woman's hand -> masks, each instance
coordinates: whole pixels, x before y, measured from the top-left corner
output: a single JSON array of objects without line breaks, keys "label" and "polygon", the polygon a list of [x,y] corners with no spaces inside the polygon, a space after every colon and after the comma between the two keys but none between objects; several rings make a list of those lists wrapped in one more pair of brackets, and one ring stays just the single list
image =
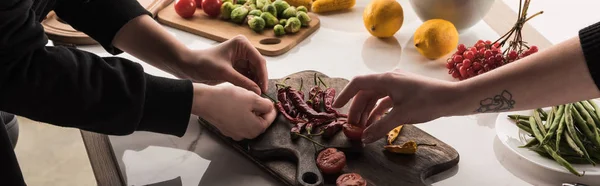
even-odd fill
[{"label": "woman's hand", "polygon": [[[354,96],[354,99],[350,108],[348,122],[355,125],[366,127],[363,136],[363,143],[372,143],[385,136],[389,131],[398,126],[404,124],[415,124],[429,121],[445,115],[452,106],[454,95],[454,83],[450,82],[433,79],[396,70],[396,71],[386,73],[361,76],[354,78],[339,95],[333,106],[339,108],[343,106]],[[386,116],[382,117],[390,108],[394,108]],[[380,99],[381,103],[377,104]]]},{"label": "woman's hand", "polygon": [[194,98],[192,108],[192,113],[206,120],[213,125],[224,135],[232,138],[237,141],[245,139],[252,139],[263,133],[272,123],[277,115],[272,102],[268,99],[264,98],[248,90],[235,86],[228,85],[220,86],[212,86],[194,83]]},{"label": "woman's hand", "polygon": [[267,91],[268,74],[266,68],[266,61],[256,48],[243,36],[240,35],[211,48],[203,50],[192,51],[191,56],[186,59],[185,62],[181,63],[179,68],[181,72],[178,76],[198,82],[213,85],[225,82],[229,82],[237,86],[245,88],[254,92],[259,95]]}]

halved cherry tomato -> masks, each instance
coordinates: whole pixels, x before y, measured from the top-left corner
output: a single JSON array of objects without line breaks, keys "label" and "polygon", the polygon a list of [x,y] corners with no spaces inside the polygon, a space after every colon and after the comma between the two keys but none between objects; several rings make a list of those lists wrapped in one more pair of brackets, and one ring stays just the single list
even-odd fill
[{"label": "halved cherry tomato", "polygon": [[202,3],[202,10],[210,17],[218,17],[220,14],[220,10],[222,3],[222,1],[220,0],[203,0]]},{"label": "halved cherry tomato", "polygon": [[195,0],[195,1],[197,8],[202,8],[202,0]]},{"label": "halved cherry tomato", "polygon": [[343,125],[343,131],[345,135],[349,140],[354,141],[359,141],[362,139],[362,135],[364,130],[364,128],[354,125],[347,123]]},{"label": "halved cherry tomato", "polygon": [[339,186],[366,186],[367,183],[359,174],[355,173],[347,173],[339,176],[336,181],[336,185]]},{"label": "halved cherry tomato", "polygon": [[335,148],[329,148],[322,150],[319,154],[317,158],[317,165],[321,172],[325,174],[336,174],[340,172],[345,167],[346,163],[346,159],[345,154],[341,151],[340,151]]},{"label": "halved cherry tomato", "polygon": [[174,7],[176,11],[177,14],[183,18],[189,18],[193,16],[197,8],[196,6],[196,2],[193,0],[177,0]]}]

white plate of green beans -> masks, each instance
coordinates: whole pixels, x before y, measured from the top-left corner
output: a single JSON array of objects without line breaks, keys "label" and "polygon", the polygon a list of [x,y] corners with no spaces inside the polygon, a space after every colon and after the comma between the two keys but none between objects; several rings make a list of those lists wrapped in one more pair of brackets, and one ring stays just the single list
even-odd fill
[{"label": "white plate of green beans", "polygon": [[550,107],[524,111],[508,112],[499,114],[495,126],[497,134],[501,142],[514,152],[523,158],[545,168],[561,172],[573,174],[579,176],[596,176],[600,175],[600,102],[596,100],[587,100],[583,101]]}]

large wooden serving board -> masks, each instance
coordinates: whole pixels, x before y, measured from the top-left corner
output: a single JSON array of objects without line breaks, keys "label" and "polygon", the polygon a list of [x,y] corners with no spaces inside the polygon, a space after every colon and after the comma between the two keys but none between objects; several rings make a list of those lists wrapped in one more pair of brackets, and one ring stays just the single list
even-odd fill
[{"label": "large wooden serving board", "polygon": [[285,53],[290,50],[317,30],[320,26],[320,21],[317,15],[309,12],[308,15],[312,18],[309,26],[301,28],[299,32],[292,34],[287,34],[280,37],[275,36],[272,28],[267,28],[261,33],[257,33],[251,30],[247,24],[238,24],[217,18],[211,18],[206,15],[202,9],[197,9],[193,17],[188,19],[182,18],[175,11],[173,2],[170,5],[158,12],[157,19],[160,23],[194,34],[219,42],[225,41],[239,35],[243,35],[248,38],[251,43],[259,50],[261,54],[268,56],[277,56]]},{"label": "large wooden serving board", "polygon": [[[88,45],[97,44],[97,41],[96,41],[84,33],[77,30],[68,24],[64,22],[58,17],[54,11],[51,11],[46,17],[46,19],[41,23],[44,28],[45,32],[52,41],[58,44],[75,45]],[[166,6],[175,0],[138,0],[138,3],[151,13],[155,17],[158,11]]]},{"label": "large wooden serving board", "polygon": [[[424,179],[453,167],[459,162],[459,154],[455,149],[418,128],[411,125],[405,125],[402,130],[400,136],[394,144],[401,144],[409,140],[413,140],[418,143],[435,144],[437,146],[419,146],[417,153],[413,155],[403,155],[390,153],[382,148],[387,143],[384,138],[374,143],[366,145],[354,144],[348,141],[341,130],[333,139],[325,140],[316,135],[313,139],[328,147],[335,147],[345,152],[347,159],[347,164],[342,173],[354,172],[359,174],[367,180],[369,186],[400,185],[424,185]],[[283,116],[278,115],[276,121],[260,136],[255,139],[237,142],[223,135],[209,123],[199,117],[199,123],[213,132],[223,140],[286,185],[335,185],[335,180],[340,175],[321,175],[315,163],[316,155],[322,148],[303,138],[291,140],[289,132],[292,126]],[[285,83],[298,89],[303,78],[305,95],[308,95],[309,88],[314,85],[312,80],[315,73],[330,87],[335,88],[339,93],[349,81],[341,78],[330,78],[320,73],[313,71],[304,71],[287,76],[291,78]],[[276,92],[275,83],[282,80],[272,78],[269,82],[269,90],[267,94],[276,99]],[[346,114],[350,104],[338,110]]]}]

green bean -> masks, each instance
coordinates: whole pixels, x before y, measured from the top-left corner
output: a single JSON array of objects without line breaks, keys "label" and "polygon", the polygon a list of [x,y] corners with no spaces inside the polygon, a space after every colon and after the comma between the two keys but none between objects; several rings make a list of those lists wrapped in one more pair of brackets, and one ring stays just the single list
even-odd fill
[{"label": "green bean", "polygon": [[[543,126],[543,122],[542,122],[540,117],[539,116],[539,112],[536,111],[538,110],[534,110],[533,116],[537,126],[538,126],[540,131],[541,131],[542,137],[546,135],[547,132],[544,125]],[[538,139],[538,140],[543,141],[543,140]]]},{"label": "green bean", "polygon": [[[598,131],[599,130],[593,130],[593,134],[592,134],[593,136],[588,137],[590,138],[589,140],[593,142],[596,142],[596,144],[600,144],[600,135]],[[595,124],[595,122],[591,122],[591,120],[592,119],[588,118],[588,123],[590,123],[593,125],[589,128],[593,129],[597,128]]]},{"label": "green bean", "polygon": [[[592,127],[593,125],[595,129],[595,122],[593,120],[591,116],[587,111],[582,105],[580,102],[578,102],[574,104],[581,115],[587,122],[589,129],[592,129]],[[592,120],[587,120],[590,119]]]},{"label": "green bean", "polygon": [[530,123],[530,126],[533,132],[535,138],[539,141],[543,141],[543,135],[539,128],[539,127],[536,123],[536,122],[533,116],[532,115],[529,119]]},{"label": "green bean", "polygon": [[528,132],[529,134],[533,134],[533,133],[530,127],[528,126],[529,122],[528,121],[526,126],[525,124],[527,123],[517,123],[516,125],[521,129],[524,131]]},{"label": "green bean", "polygon": [[523,119],[528,120],[530,116],[523,115],[519,115],[515,114],[513,115],[508,115],[509,118],[514,120]]},{"label": "green bean", "polygon": [[[573,115],[577,125],[579,130],[582,131],[585,136],[590,139],[595,139],[595,135],[591,132],[586,123],[587,123],[580,114],[578,110],[577,109],[573,109]],[[597,140],[591,140],[595,145],[600,147],[600,142]]]},{"label": "green bean", "polygon": [[[563,106],[561,105],[558,110],[557,116],[556,117],[558,118],[553,119],[549,129],[545,135],[544,134],[544,138],[541,142],[542,145],[546,144],[554,135],[560,123],[564,122],[565,117],[563,117],[564,113],[565,112],[561,112],[561,110],[567,110],[567,108],[571,108],[569,106],[570,104],[566,105],[568,106]],[[534,114],[535,116],[535,111]],[[548,122],[550,122],[549,120]]]},{"label": "green bean", "polygon": [[525,145],[519,147],[521,148],[525,148],[532,147],[540,143],[539,142],[537,139],[538,138],[532,138],[532,139],[528,141]]},{"label": "green bean", "polygon": [[583,151],[585,157],[589,160],[592,165],[595,165],[595,162],[592,160],[591,159],[583,144],[579,138],[576,130],[573,123],[573,118],[567,117],[566,116],[566,120],[567,130],[577,146]]},{"label": "green bean", "polygon": [[564,159],[557,153],[553,150],[547,145],[543,145],[544,149],[548,152],[553,159],[554,159],[560,164],[566,168],[572,173],[580,177],[583,176],[584,173],[585,175],[585,171],[582,173],[577,172],[571,164]]},{"label": "green bean", "polygon": [[596,123],[600,123],[600,121],[598,117],[595,113],[595,109],[592,107],[588,101],[580,101],[580,102],[590,115],[594,121]]},{"label": "green bean", "polygon": [[524,124],[528,126],[529,124],[529,123],[528,119],[520,119],[515,122],[518,123]]},{"label": "green bean", "polygon": [[584,154],[581,150],[576,144],[573,139],[568,132],[563,134],[565,135],[565,140],[566,141],[569,147],[571,147],[571,149],[575,151],[578,155],[583,156],[584,156]]},{"label": "green bean", "polygon": [[541,117],[542,120],[546,120],[548,117],[548,115],[543,109],[539,108],[537,109],[536,110],[540,113]]},{"label": "green bean", "polygon": [[543,126],[547,129],[551,128],[550,127],[550,125],[553,121],[555,117],[555,113],[557,112],[556,107],[552,107],[552,108],[549,112],[548,120],[547,120],[545,125]]},{"label": "green bean", "polygon": [[[590,103],[594,109],[595,111],[596,117],[597,115],[600,120],[600,108],[594,101],[590,100],[588,100],[588,103]],[[599,127],[600,129],[600,126],[596,126]]]},{"label": "green bean", "polygon": [[571,113],[572,104],[570,104],[564,109],[566,109],[566,113],[565,111],[564,115],[559,123],[559,125],[556,132],[556,148],[558,152],[559,150],[559,146],[561,142],[561,138],[564,131],[565,123],[564,118],[567,117],[572,117],[572,111]]}]

